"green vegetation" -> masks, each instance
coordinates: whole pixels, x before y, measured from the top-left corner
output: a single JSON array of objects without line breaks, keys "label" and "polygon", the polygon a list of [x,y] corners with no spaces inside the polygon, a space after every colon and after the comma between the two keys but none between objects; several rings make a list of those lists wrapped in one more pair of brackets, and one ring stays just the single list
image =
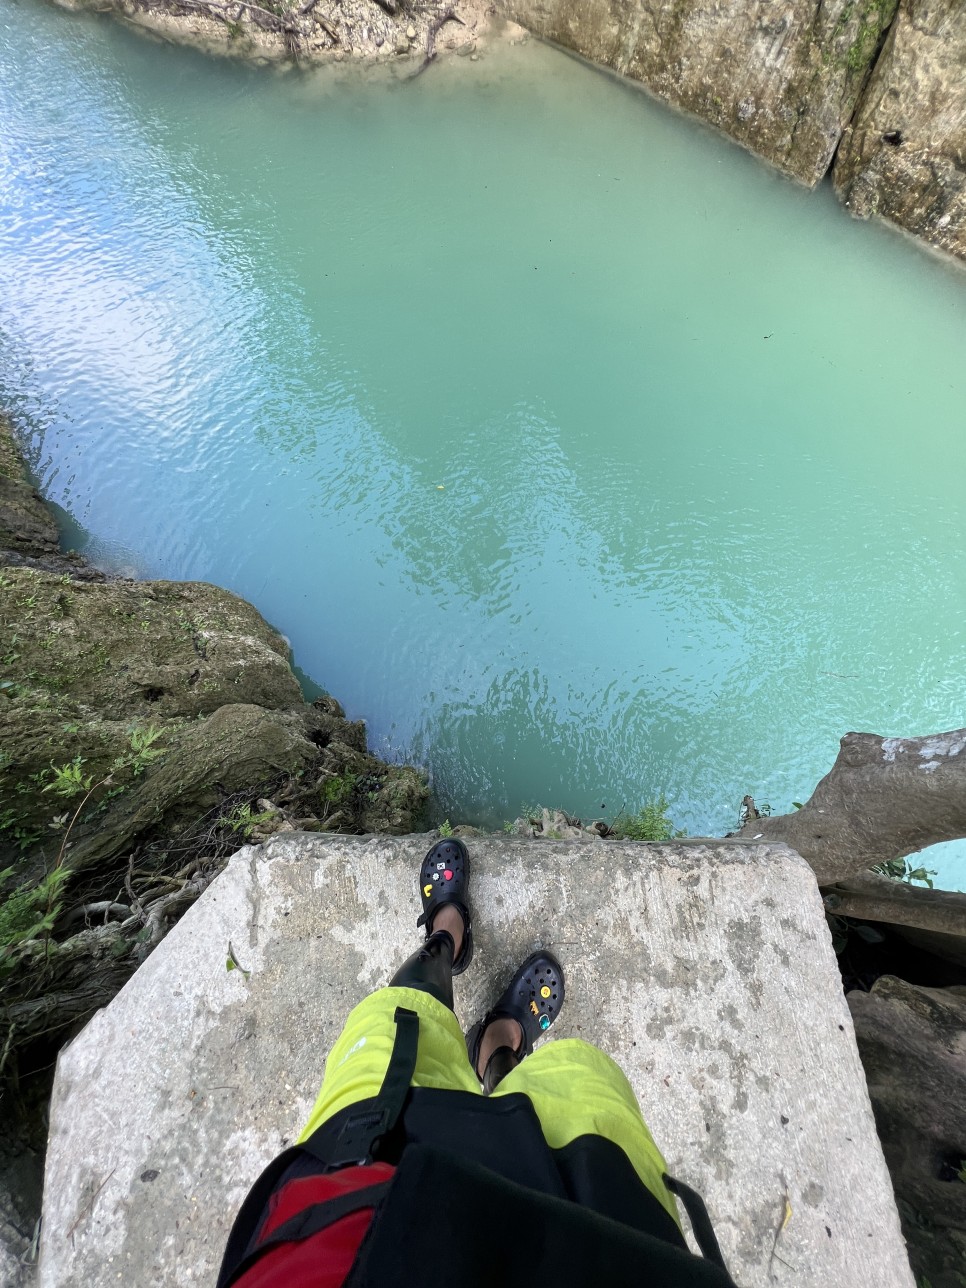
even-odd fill
[{"label": "green vegetation", "polygon": [[445,838],[449,838],[453,836],[454,830],[448,819],[441,822],[438,829],[440,837]]},{"label": "green vegetation", "polygon": [[837,45],[841,50],[841,43],[854,19],[857,21],[856,34],[844,55],[834,53],[832,48],[826,47],[822,53],[822,60],[825,66],[831,66],[835,62],[837,66],[853,74],[863,73],[870,68],[883,35],[893,20],[897,6],[897,0],[865,0],[860,4],[855,0],[847,0],[831,33],[830,45]]},{"label": "green vegetation", "polygon": [[653,842],[659,842],[679,838],[686,835],[685,831],[676,829],[668,814],[669,803],[662,794],[657,800],[646,804],[636,813],[631,815],[619,815],[612,826],[610,834],[617,839]]},{"label": "green vegetation", "polygon": [[319,794],[324,806],[337,807],[347,802],[356,790],[359,780],[357,774],[350,772],[346,772],[342,774],[332,775],[322,781],[319,788]]},{"label": "green vegetation", "polygon": [[258,813],[254,813],[249,803],[245,802],[236,805],[232,808],[218,817],[215,824],[240,836],[247,842],[250,838],[254,829],[276,817],[278,812],[274,810],[266,810]]},{"label": "green vegetation", "polygon": [[[67,868],[57,867],[36,884],[22,884],[0,900],[0,978],[11,971],[15,964],[13,949],[17,946],[45,935],[51,931],[61,908],[61,894],[70,874]],[[8,868],[0,872],[0,885],[8,883],[15,874],[15,868]]]},{"label": "green vegetation", "polygon": [[[69,836],[79,817],[95,793],[113,782],[115,774],[127,772],[134,778],[140,776],[147,766],[164,755],[163,749],[154,745],[160,736],[160,731],[150,726],[130,729],[128,752],[114,759],[109,772],[96,782],[92,774],[85,772],[85,759],[78,754],[70,761],[31,776],[30,783],[42,793],[52,793],[66,801],[82,798],[71,816],[69,811],[53,816],[48,825],[54,832],[63,831],[59,852],[52,868],[40,881],[23,883],[3,898],[0,908],[0,976],[12,969],[11,950],[17,945],[36,939],[52,930],[61,906],[60,898],[71,872],[64,862]],[[0,812],[0,832],[8,833],[22,852],[36,845],[44,835],[37,829],[25,826],[22,815],[9,807]],[[0,871],[0,886],[15,877],[14,867]],[[112,791],[104,793],[104,801],[125,790],[124,784],[118,784]]]},{"label": "green vegetation", "polygon": [[938,875],[937,871],[920,866],[914,868],[907,857],[894,859],[874,866],[872,870],[882,875],[911,884],[920,883],[931,889],[935,886],[932,878]]}]

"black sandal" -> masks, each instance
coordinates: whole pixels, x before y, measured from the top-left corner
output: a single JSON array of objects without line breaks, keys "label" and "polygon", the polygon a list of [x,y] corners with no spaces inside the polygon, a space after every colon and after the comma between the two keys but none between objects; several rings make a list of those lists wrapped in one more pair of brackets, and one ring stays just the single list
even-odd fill
[{"label": "black sandal", "polygon": [[[565,995],[563,970],[556,958],[546,950],[539,950],[530,956],[517,970],[507,988],[491,1010],[471,1028],[466,1037],[467,1053],[475,1074],[480,1077],[477,1066],[484,1033],[491,1022],[499,1018],[509,1018],[518,1022],[522,1031],[521,1044],[514,1053],[518,1062],[532,1053],[534,1042],[548,1030],[559,1014]],[[486,1082],[485,1069],[481,1081]]]},{"label": "black sandal", "polygon": [[426,856],[421,867],[419,881],[423,911],[417,922],[417,926],[427,925],[427,939],[430,935],[433,919],[438,909],[447,904],[455,906],[462,916],[464,930],[462,947],[452,966],[453,976],[464,972],[473,957],[472,923],[468,906],[469,858],[465,845],[457,838],[447,838],[437,843]]}]

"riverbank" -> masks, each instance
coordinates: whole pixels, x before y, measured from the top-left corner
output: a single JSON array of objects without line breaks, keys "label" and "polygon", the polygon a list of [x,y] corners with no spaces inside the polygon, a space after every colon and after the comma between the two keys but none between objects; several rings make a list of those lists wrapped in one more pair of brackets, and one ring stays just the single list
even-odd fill
[{"label": "riverbank", "polygon": [[567,0],[438,0],[423,7],[390,0],[263,0],[54,0],[63,8],[106,10],[161,38],[267,64],[349,64],[389,70],[402,77],[417,75],[442,52],[478,58],[488,41],[525,39],[528,31],[639,83],[659,99],[713,126],[808,188],[830,175],[838,197],[854,217],[882,219],[945,255],[966,262],[966,176],[960,163],[966,144],[966,30],[959,0],[796,0],[774,19],[763,17],[758,7],[731,0],[707,10],[691,0],[672,0],[655,15],[639,0],[616,12],[594,0],[574,4]]},{"label": "riverbank", "polygon": [[101,1007],[107,1004],[210,883],[240,844],[292,831],[409,833],[421,826],[429,794],[425,776],[414,767],[387,763],[368,752],[364,724],[348,720],[334,697],[305,701],[289,662],[289,645],[249,603],[217,587],[197,582],[140,581],[108,576],[77,555],[61,552],[55,518],[28,479],[8,421],[0,417],[0,747],[0,1079],[4,1104],[0,1137],[0,1238],[18,1257],[29,1250],[37,1207],[44,1138],[43,1112],[56,1051]]},{"label": "riverbank", "polygon": [[269,65],[336,65],[345,63],[392,69],[397,76],[413,76],[443,53],[475,58],[488,40],[527,38],[523,29],[499,16],[490,0],[461,0],[415,5],[389,0],[308,0],[289,5],[278,0],[264,0],[263,5],[238,0],[54,0],[61,7],[74,12],[109,9],[124,22],[163,40],[200,47],[211,53]]}]

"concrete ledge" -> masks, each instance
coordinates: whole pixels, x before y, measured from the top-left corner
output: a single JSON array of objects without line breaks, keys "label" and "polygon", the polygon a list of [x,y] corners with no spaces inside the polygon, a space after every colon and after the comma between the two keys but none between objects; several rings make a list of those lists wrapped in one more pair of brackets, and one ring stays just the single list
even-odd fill
[{"label": "concrete ledge", "polygon": [[[550,843],[490,836],[472,841],[477,959],[456,982],[458,1014],[465,1027],[491,1002],[518,960],[541,944],[554,947],[568,974],[568,1001],[553,1036],[582,1036],[615,1055],[627,1073],[671,1170],[704,1193],[731,1272],[744,1288],[782,1283],[829,1288],[914,1288],[815,878],[799,856],[782,846],[706,841],[659,845]],[[418,943],[416,869],[432,838],[346,838],[296,834],[242,850],[117,997],[60,1056],[52,1106],[40,1275],[44,1287],[212,1283],[238,1203],[263,1165],[298,1133],[316,1095],[325,1056],[352,1005],[384,981]],[[775,1246],[787,1195],[793,1213]],[[225,969],[229,946],[245,971]]]}]

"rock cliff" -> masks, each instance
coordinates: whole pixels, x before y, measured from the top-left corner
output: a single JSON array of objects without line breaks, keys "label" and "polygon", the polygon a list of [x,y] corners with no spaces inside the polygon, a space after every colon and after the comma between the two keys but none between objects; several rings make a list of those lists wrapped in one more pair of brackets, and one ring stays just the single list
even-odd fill
[{"label": "rock cliff", "polygon": [[420,56],[415,75],[446,47],[476,58],[477,42],[517,30],[491,18],[495,14],[634,80],[665,101],[704,120],[800,182],[813,187],[832,171],[837,193],[854,216],[883,218],[950,254],[966,260],[966,14],[961,0],[660,0],[453,0],[417,6],[398,0],[326,0],[300,5],[293,0],[228,7],[219,0],[56,0],[66,8],[107,8],[161,36],[263,62],[281,59],[406,63],[399,55]]},{"label": "rock cliff", "polygon": [[500,0],[505,12],[531,31],[640,82],[660,98],[707,121],[799,181],[815,186],[833,167],[836,190],[853,215],[883,217],[954,256],[966,258],[966,18],[962,0],[854,0],[714,0],[581,0]]},{"label": "rock cliff", "polygon": [[711,4],[690,0],[557,0],[502,0],[509,15],[534,32],[636,80],[673,105],[702,117],[803,183],[814,185],[826,174],[895,10],[895,0],[790,0],[716,0]]},{"label": "rock cliff", "polygon": [[945,251],[966,260],[966,9],[961,0],[903,0],[852,124],[845,132],[833,172],[837,192],[848,208],[861,218],[877,214]]}]

